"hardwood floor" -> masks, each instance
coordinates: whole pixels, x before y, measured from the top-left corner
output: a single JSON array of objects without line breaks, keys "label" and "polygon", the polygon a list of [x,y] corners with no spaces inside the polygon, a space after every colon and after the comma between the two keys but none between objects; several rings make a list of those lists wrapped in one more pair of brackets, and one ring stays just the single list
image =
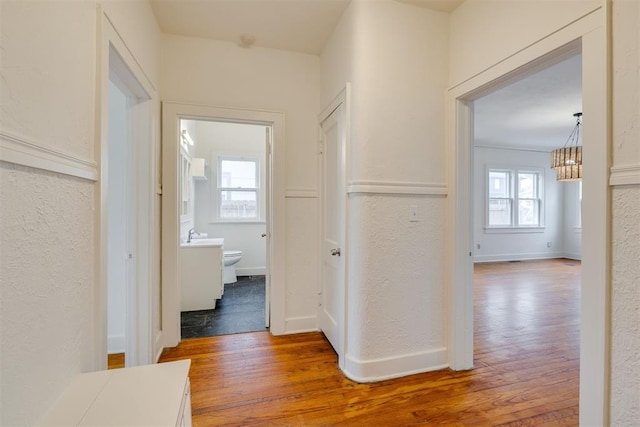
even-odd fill
[{"label": "hardwood floor", "polygon": [[113,354],[109,354],[108,357],[107,365],[107,369],[115,369],[124,368],[125,366],[125,353],[115,353]]},{"label": "hardwood floor", "polygon": [[314,333],[275,337],[263,332],[185,340],[177,348],[164,350],[161,361],[191,358],[192,405],[194,426],[241,426],[252,425],[275,426],[327,426],[346,425],[369,426],[456,425],[495,426],[573,426],[578,424],[580,262],[561,259],[511,263],[477,264],[475,270],[475,370],[460,372],[444,370],[375,383],[359,384],[346,379],[338,369],[336,355],[321,333]]}]

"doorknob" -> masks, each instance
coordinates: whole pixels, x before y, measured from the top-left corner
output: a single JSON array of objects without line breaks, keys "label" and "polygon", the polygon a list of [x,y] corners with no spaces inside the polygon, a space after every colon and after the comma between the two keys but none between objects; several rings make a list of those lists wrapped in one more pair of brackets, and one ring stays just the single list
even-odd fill
[{"label": "doorknob", "polygon": [[331,249],[330,253],[331,253],[332,256],[339,256],[341,255],[341,251],[340,248],[335,248],[337,249]]},{"label": "doorknob", "polygon": [[262,233],[261,236],[261,237],[265,237],[268,235],[266,233]]}]

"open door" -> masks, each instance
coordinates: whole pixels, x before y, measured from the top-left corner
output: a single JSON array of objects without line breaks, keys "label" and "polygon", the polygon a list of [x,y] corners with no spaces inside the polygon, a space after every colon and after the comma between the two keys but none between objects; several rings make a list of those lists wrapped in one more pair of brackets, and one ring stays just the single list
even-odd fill
[{"label": "open door", "polygon": [[322,193],[321,224],[321,284],[318,319],[320,328],[331,344],[338,355],[339,365],[343,367],[345,319],[345,255],[344,251],[345,233],[345,163],[346,149],[345,110],[344,102],[340,102],[325,118],[321,117],[322,144],[321,161],[322,168],[321,189]]}]

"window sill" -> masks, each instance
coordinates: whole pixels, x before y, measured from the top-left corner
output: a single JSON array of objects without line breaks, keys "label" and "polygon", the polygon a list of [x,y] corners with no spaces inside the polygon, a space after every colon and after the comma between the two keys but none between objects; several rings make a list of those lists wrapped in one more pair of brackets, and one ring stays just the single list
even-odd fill
[{"label": "window sill", "polygon": [[485,227],[485,234],[508,234],[529,233],[545,233],[545,227]]}]

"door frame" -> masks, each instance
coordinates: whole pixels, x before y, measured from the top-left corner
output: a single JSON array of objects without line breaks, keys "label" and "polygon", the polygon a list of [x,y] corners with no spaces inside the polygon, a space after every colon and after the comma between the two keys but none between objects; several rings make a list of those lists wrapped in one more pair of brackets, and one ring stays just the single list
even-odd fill
[{"label": "door frame", "polygon": [[609,317],[611,252],[610,223],[610,190],[608,184],[610,161],[610,115],[607,20],[607,11],[601,6],[589,14],[547,37],[507,58],[468,80],[449,89],[447,96],[447,154],[449,193],[447,208],[449,221],[447,230],[449,244],[447,252],[447,284],[449,304],[448,332],[449,362],[451,368],[456,370],[471,369],[473,365],[473,245],[471,176],[473,112],[470,103],[475,99],[527,74],[532,73],[576,49],[581,47],[583,60],[583,112],[589,119],[589,126],[583,131],[584,163],[582,285],[581,312],[590,314],[581,317],[580,362],[580,425],[607,425],[609,406],[609,363],[608,348],[610,324]]},{"label": "door frame", "polygon": [[173,101],[162,101],[162,263],[161,267],[162,287],[162,347],[175,347],[181,340],[180,322],[179,255],[180,239],[178,201],[178,189],[179,181],[177,165],[179,154],[179,121],[183,119],[246,123],[252,123],[271,127],[271,157],[269,167],[271,178],[270,222],[267,226],[267,250],[270,254],[267,270],[270,275],[270,289],[266,290],[270,305],[270,332],[274,335],[285,334],[285,228],[286,210],[285,187],[286,146],[284,113],[271,111],[212,106]]},{"label": "door frame", "polygon": [[[347,191],[347,183],[349,175],[350,153],[350,132],[351,120],[350,115],[351,93],[351,83],[347,82],[344,87],[338,94],[322,111],[318,116],[319,147],[318,164],[318,185],[320,201],[320,212],[318,225],[320,234],[318,245],[320,267],[318,274],[318,295],[320,299],[323,288],[322,232],[324,225],[324,194],[323,190],[324,170],[322,153],[323,149],[323,134],[321,125],[341,104],[344,109],[344,141],[342,161],[342,175],[344,179],[342,184],[343,192],[342,199],[343,210],[342,214],[343,230],[341,255],[344,263],[343,280],[344,285],[343,304],[341,340],[341,349],[338,353],[338,367],[345,372],[346,358],[348,351],[348,310],[349,244],[348,235],[349,201]],[[322,309],[319,304],[318,310]]]},{"label": "door frame", "polygon": [[107,246],[109,230],[107,221],[109,197],[108,179],[109,157],[108,128],[109,124],[108,105],[109,82],[112,76],[116,76],[122,88],[126,89],[130,106],[127,119],[127,142],[131,147],[134,174],[131,185],[135,192],[137,202],[131,213],[136,232],[130,237],[133,244],[132,253],[135,270],[135,286],[127,290],[126,319],[126,365],[133,366],[148,364],[153,362],[151,282],[153,275],[152,249],[155,223],[148,218],[153,217],[154,171],[155,137],[153,116],[156,112],[153,102],[156,97],[156,90],[120,36],[105,12],[98,7],[98,35],[99,45],[97,59],[98,80],[96,85],[97,119],[99,124],[96,128],[96,151],[99,167],[99,184],[96,197],[96,213],[97,217],[96,238],[98,245],[96,252],[96,278],[97,288],[95,299],[96,369],[105,369],[107,364],[108,250]]}]

